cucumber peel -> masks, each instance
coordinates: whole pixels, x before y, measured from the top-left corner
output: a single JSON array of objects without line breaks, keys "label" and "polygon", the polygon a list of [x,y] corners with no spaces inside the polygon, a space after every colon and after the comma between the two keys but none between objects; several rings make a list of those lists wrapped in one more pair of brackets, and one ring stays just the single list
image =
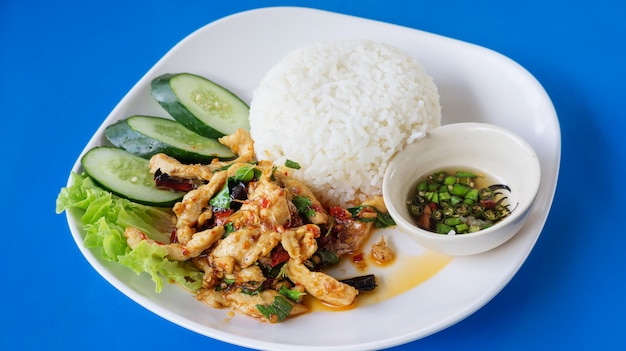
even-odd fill
[{"label": "cucumber peel", "polygon": [[120,121],[107,127],[105,131],[106,138],[114,145],[143,158],[149,158],[158,153],[164,153],[184,163],[210,163],[215,157],[224,160],[233,159],[236,155],[231,150],[214,139],[204,137],[187,129],[175,120],[157,117],[137,115]]},{"label": "cucumber peel", "polygon": [[154,99],[176,120],[187,128],[199,134],[209,138],[217,138],[234,133],[239,128],[249,130],[249,106],[233,93],[216,83],[203,77],[188,73],[178,73],[176,74],[164,74],[154,79],[151,83],[151,93]]}]

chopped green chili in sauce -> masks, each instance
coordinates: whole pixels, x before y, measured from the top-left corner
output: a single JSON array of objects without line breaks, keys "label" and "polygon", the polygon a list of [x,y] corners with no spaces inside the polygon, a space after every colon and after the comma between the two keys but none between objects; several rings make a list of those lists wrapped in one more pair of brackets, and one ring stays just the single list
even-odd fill
[{"label": "chopped green chili in sauce", "polygon": [[463,234],[475,232],[492,226],[512,213],[506,198],[501,190],[511,191],[508,186],[500,184],[482,185],[490,183],[486,176],[472,172],[439,170],[418,180],[411,192],[407,201],[407,208],[418,227],[440,234]]}]

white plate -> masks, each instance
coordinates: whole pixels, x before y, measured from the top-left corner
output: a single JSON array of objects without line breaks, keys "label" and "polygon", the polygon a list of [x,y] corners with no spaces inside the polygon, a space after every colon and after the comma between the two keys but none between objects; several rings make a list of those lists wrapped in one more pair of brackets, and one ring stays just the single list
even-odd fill
[{"label": "white plate", "polygon": [[[560,128],[552,103],[540,84],[524,69],[502,55],[478,46],[409,28],[338,14],[304,8],[278,7],[243,12],[211,23],[188,36],[163,57],[131,90],[104,121],[83,152],[103,142],[103,127],[134,114],[166,115],[149,94],[149,85],[152,78],[164,73],[191,72],[205,76],[220,83],[249,103],[254,89],[266,71],[289,51],[313,42],[347,38],[367,38],[396,46],[415,56],[433,77],[440,91],[444,123],[468,121],[492,123],[511,129],[526,139],[535,149],[541,161],[542,173],[542,188],[528,223],[515,238],[493,251],[475,256],[452,259],[444,268],[421,284],[399,295],[344,312],[316,311],[280,324],[265,324],[244,316],[229,317],[226,311],[207,307],[176,286],[167,286],[161,294],[154,293],[154,285],[147,275],[137,276],[126,268],[101,260],[98,250],[85,250],[76,218],[68,213],[68,223],[76,243],[90,264],[108,281],[123,293],[149,310],[176,324],[212,338],[250,348],[300,350],[338,349],[351,350],[386,348],[424,337],[458,322],[486,304],[509,282],[525,260],[539,236],[548,214],[556,187],[560,158]],[[405,257],[422,255],[424,250],[398,230],[387,230],[386,237],[401,256],[394,265],[400,268]],[[399,283],[384,275],[394,276],[392,267],[381,272],[383,285]],[[81,171],[78,159],[73,171]]]}]

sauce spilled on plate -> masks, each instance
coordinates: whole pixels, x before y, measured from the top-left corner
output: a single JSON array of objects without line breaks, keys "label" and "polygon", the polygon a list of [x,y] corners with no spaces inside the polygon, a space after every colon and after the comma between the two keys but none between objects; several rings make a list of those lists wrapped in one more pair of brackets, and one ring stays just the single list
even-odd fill
[{"label": "sauce spilled on plate", "polygon": [[454,258],[431,250],[426,249],[422,255],[418,256],[412,256],[400,255],[396,257],[392,265],[386,267],[376,274],[378,285],[374,291],[359,294],[354,304],[348,307],[340,308],[325,305],[317,299],[306,296],[304,300],[305,304],[310,308],[310,312],[321,311],[339,312],[362,306],[373,304],[392,298],[418,286],[435,275],[445,267]]}]

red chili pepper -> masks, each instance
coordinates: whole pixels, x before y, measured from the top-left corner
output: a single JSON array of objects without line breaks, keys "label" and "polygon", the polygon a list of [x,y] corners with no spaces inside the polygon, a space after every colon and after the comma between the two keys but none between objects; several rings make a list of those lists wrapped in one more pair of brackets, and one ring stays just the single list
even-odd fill
[{"label": "red chili pepper", "polygon": [[315,238],[318,238],[321,234],[321,232],[318,226],[310,224],[307,225],[307,230],[313,233]]},{"label": "red chili pepper", "polygon": [[177,232],[175,228],[174,230],[172,230],[170,237],[170,243],[178,243],[178,241]]},{"label": "red chili pepper", "polygon": [[491,199],[487,199],[485,200],[481,200],[480,202],[482,206],[486,209],[490,209],[494,208],[496,203],[495,200]]},{"label": "red chili pepper", "polygon": [[289,260],[290,257],[288,252],[284,249],[282,245],[277,245],[271,254],[271,266],[274,267],[279,264],[283,263]]},{"label": "red chili pepper", "polygon": [[214,211],[215,225],[221,225],[225,224],[228,220],[228,219],[233,212],[234,211],[229,209],[227,210]]},{"label": "red chili pepper", "polygon": [[269,207],[271,203],[267,198],[262,198],[261,201],[261,208],[264,208],[265,209]]},{"label": "red chili pepper", "polygon": [[363,262],[364,259],[363,254],[364,253],[359,253],[353,256],[353,262],[358,264],[359,263]]},{"label": "red chili pepper", "polygon": [[338,206],[333,206],[329,208],[330,215],[340,220],[348,220],[352,219],[352,216],[350,212]]}]

